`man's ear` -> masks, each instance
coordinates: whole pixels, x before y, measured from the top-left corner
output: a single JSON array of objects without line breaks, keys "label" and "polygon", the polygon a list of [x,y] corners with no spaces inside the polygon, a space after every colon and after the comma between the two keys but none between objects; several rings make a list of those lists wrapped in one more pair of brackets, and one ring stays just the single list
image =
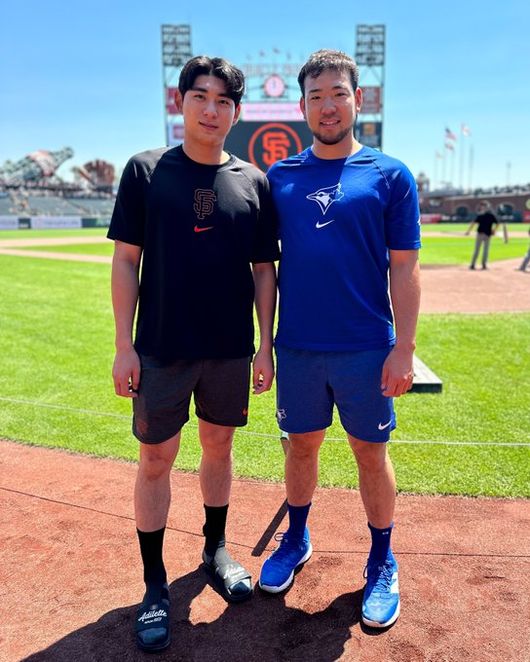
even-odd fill
[{"label": "man's ear", "polygon": [[238,121],[240,116],[241,110],[241,104],[239,104],[235,107],[235,111],[233,120],[232,125],[235,125]]},{"label": "man's ear", "polygon": [[176,106],[178,114],[182,114],[183,98],[180,92],[177,87],[174,96],[175,106]]},{"label": "man's ear", "polygon": [[363,96],[361,88],[357,88],[355,92],[355,100],[356,112],[358,113],[361,111],[363,99]]},{"label": "man's ear", "polygon": [[299,104],[300,105],[300,109],[303,115],[304,119],[307,119],[306,115],[305,104],[305,100],[303,96],[301,96]]}]

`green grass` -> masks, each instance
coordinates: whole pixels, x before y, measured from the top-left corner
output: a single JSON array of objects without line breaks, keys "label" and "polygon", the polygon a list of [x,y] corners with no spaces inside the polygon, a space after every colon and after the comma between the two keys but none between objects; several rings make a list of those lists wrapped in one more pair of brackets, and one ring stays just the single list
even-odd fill
[{"label": "green grass", "polygon": [[[92,236],[106,236],[107,228],[84,228],[82,229],[57,229],[35,230],[31,229],[19,230],[0,230],[0,240],[7,239],[38,238],[42,238]],[[470,225],[467,223],[435,223],[435,224],[422,224],[422,234],[435,233],[464,233]],[[510,223],[506,225],[509,233],[523,233],[527,235],[530,228],[530,224],[526,223]]]},{"label": "green grass", "polygon": [[17,250],[26,250],[46,252],[69,253],[87,255],[112,256],[114,247],[113,242],[109,240],[105,243],[85,244],[68,244],[64,245],[60,244],[56,245],[28,246],[17,247]]},{"label": "green grass", "polygon": [[[2,343],[0,363],[0,435],[12,439],[103,456],[137,459],[137,443],[130,433],[129,401],[115,397],[110,374],[113,355],[113,325],[109,291],[110,265],[104,265],[0,256],[0,316]],[[529,346],[530,314],[500,315],[429,315],[421,318],[418,337],[419,355],[444,381],[443,394],[410,394],[396,401],[399,427],[393,438],[406,441],[526,443],[525,447],[478,445],[392,444],[391,449],[400,489],[407,492],[530,497],[530,432],[527,425],[530,408]],[[283,479],[283,458],[274,417],[274,394],[251,397],[250,425],[235,435],[235,470],[238,475],[274,480]],[[355,487],[357,483],[356,469],[339,424],[335,421],[327,436],[341,440],[325,442],[321,455],[320,484]],[[200,457],[194,417],[184,431],[177,467],[196,471]]]},{"label": "green grass", "polygon": [[6,239],[44,238],[69,237],[80,237],[93,236],[95,237],[106,236],[107,228],[80,228],[78,229],[58,229],[36,230],[31,229],[17,230],[0,230],[0,241]]},{"label": "green grass", "polygon": [[[439,233],[441,232],[450,234],[453,233],[463,233],[469,228],[469,223],[454,223],[440,222],[442,223],[422,224],[421,228],[422,234],[429,233]],[[507,227],[509,235],[513,233],[522,233],[527,234],[530,227],[529,223],[508,223]],[[476,232],[476,226],[475,225],[472,232]],[[501,233],[502,229],[498,229],[499,233]]]},{"label": "green grass", "polygon": [[[467,228],[469,224],[428,224],[422,226],[423,244],[420,254],[420,260],[423,265],[439,264],[444,265],[461,265],[469,263],[474,246],[474,236],[445,236],[439,237],[429,236],[432,232],[457,233],[463,233]],[[105,237],[106,229],[95,229],[68,230],[18,231],[0,231],[0,240],[5,239],[45,238],[86,236]],[[492,239],[490,250],[490,262],[508,259],[522,258],[528,247],[528,239],[526,235],[521,237],[510,237],[508,244],[504,244],[502,238],[500,233]],[[28,246],[20,248],[30,250],[75,253],[87,255],[111,256],[113,251],[113,245],[110,241],[106,243],[58,245],[48,246]],[[509,232],[527,232],[528,226],[521,224],[509,224]]]},{"label": "green grass", "polygon": [[[423,245],[420,254],[420,260],[422,264],[427,265],[437,264],[452,265],[467,264],[470,260],[474,245],[474,239],[469,237],[462,238],[452,237],[434,237],[424,236],[422,241]],[[110,240],[108,243],[34,246],[21,247],[22,250],[28,250],[46,252],[57,252],[104,256],[112,256],[113,250],[113,244]],[[526,253],[528,241],[521,238],[515,238],[505,245],[500,238],[494,238],[490,247],[490,262],[513,258],[521,258]]]},{"label": "green grass", "polygon": [[[420,264],[438,265],[457,265],[469,263],[474,249],[475,241],[474,236],[460,237],[433,237],[425,233],[422,237],[422,247],[420,251]],[[500,236],[494,236],[490,244],[489,261],[493,262],[501,260],[518,258],[522,259],[528,249],[528,238],[511,238],[506,245]]]},{"label": "green grass", "polygon": [[[420,258],[422,264],[467,264],[473,251],[474,243],[474,237],[429,237],[428,235],[423,237]],[[111,256],[113,251],[113,245],[111,241],[101,244],[80,244],[44,246],[32,246],[22,247],[22,249],[41,251],[49,251],[90,255]],[[526,253],[528,241],[522,238],[512,238],[508,244],[504,244],[500,237],[494,237],[490,247],[490,262],[513,258],[521,258]]]}]

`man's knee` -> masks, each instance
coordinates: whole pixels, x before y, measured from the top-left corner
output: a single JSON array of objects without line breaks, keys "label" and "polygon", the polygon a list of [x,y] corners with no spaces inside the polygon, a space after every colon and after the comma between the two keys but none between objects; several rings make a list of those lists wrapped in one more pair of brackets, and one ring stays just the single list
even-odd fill
[{"label": "man's knee", "polygon": [[349,442],[359,467],[366,470],[377,471],[383,469],[387,461],[387,443],[366,442],[349,436]]},{"label": "man's knee", "polygon": [[201,420],[200,427],[200,440],[203,452],[203,456],[221,461],[229,459],[231,456],[234,431],[233,427],[220,426],[209,424],[205,424]]},{"label": "man's knee", "polygon": [[139,466],[139,470],[148,480],[155,480],[170,472],[179,447],[179,437],[176,437],[160,444],[141,444]]},{"label": "man's knee", "polygon": [[307,460],[317,456],[324,436],[324,432],[318,432],[299,434],[289,433],[289,446],[287,451],[289,459],[299,461]]}]

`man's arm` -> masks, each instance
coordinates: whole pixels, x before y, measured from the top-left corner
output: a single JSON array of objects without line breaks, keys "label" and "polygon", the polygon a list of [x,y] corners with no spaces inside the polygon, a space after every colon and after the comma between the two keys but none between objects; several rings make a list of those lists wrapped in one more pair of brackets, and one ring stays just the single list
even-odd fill
[{"label": "man's arm", "polygon": [[274,376],[274,367],[272,355],[273,337],[273,330],[276,302],[276,270],[273,262],[253,264],[253,274],[255,286],[255,305],[260,334],[260,344],[253,361],[253,392],[257,394],[267,391],[271,388]]},{"label": "man's arm", "polygon": [[115,240],[115,245],[112,265],[111,288],[116,333],[115,340],[116,351],[112,373],[116,394],[125,397],[136,397],[140,379],[140,361],[133,345],[132,335],[133,331],[133,322],[137,304],[139,288],[139,267],[142,251],[141,247]]},{"label": "man's arm", "polygon": [[381,387],[384,395],[388,397],[399,397],[412,387],[413,375],[413,356],[416,345],[416,329],[420,303],[420,274],[417,250],[390,250],[390,293],[394,315],[396,334],[396,344],[388,356],[383,366]]},{"label": "man's arm", "polygon": [[[499,227],[501,225],[501,221],[493,214],[492,215],[494,219],[494,222],[492,226],[492,235],[495,235],[496,231]],[[502,223],[504,231],[504,235],[507,236],[506,223],[504,220]]]},{"label": "man's arm", "polygon": [[473,227],[476,223],[478,221],[474,220],[473,220],[468,227],[469,228],[465,231],[465,235],[469,235]]}]

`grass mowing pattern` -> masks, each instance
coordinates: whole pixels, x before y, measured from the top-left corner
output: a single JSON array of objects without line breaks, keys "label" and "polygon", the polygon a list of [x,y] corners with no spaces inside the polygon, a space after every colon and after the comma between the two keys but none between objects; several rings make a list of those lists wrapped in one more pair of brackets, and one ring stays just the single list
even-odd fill
[{"label": "grass mowing pattern", "polygon": [[[438,225],[422,226],[422,248],[420,254],[420,260],[422,264],[460,265],[469,263],[473,251],[475,239],[474,235],[458,237],[448,236],[434,237],[429,234],[440,229]],[[93,244],[79,244],[19,247],[23,249],[47,252],[55,252],[74,253],[86,255],[112,256],[113,250],[113,242],[109,241],[105,243]],[[504,244],[500,234],[492,238],[489,261],[493,263],[499,260],[518,258],[522,258],[528,248],[528,238],[512,237],[508,244]],[[0,232],[0,240],[4,238],[50,238],[68,236],[105,236],[105,232],[101,229],[86,229],[78,231],[74,230],[68,232],[60,231],[19,231],[17,236],[14,231],[6,231]],[[467,226],[456,225],[451,228],[443,227],[444,232],[463,232]],[[513,223],[510,227],[520,232],[522,227],[517,228]]]},{"label": "grass mowing pattern", "polygon": [[32,229],[10,230],[0,230],[0,240],[14,239],[18,240],[44,238],[49,239],[67,237],[102,237],[106,236],[107,228],[79,228],[77,229],[50,229],[38,230]]},{"label": "grass mowing pattern", "polygon": [[44,252],[67,253],[86,255],[112,256],[114,248],[114,244],[110,240],[106,243],[84,244],[74,244],[39,246],[25,246],[17,247],[17,250],[27,250]]},{"label": "grass mowing pattern", "polygon": [[[470,263],[475,243],[475,237],[433,237],[425,233],[422,237],[422,247],[420,251],[420,263],[425,265],[429,264],[444,265],[466,265]],[[491,241],[488,262],[493,263],[500,260],[521,258],[525,255],[528,245],[528,239],[522,238],[512,238],[507,245],[502,240],[500,236],[494,236]]]},{"label": "grass mowing pattern", "polygon": [[[110,373],[113,355],[113,325],[109,291],[110,265],[104,265],[0,256],[0,317],[2,328],[2,353],[0,357],[0,397],[110,413],[98,416],[80,412],[0,401],[0,435],[13,439],[103,456],[137,459],[137,443],[130,433],[129,402],[114,395]],[[409,394],[396,402],[399,426],[393,437],[412,440],[530,442],[527,422],[530,405],[528,338],[530,334],[530,314],[500,315],[428,315],[421,318],[418,340],[418,355],[445,381],[443,394]],[[390,446],[401,490],[419,493],[443,493],[502,496],[530,496],[529,475],[530,447],[395,445]],[[251,397],[250,425],[235,436],[235,473],[270,480],[283,480],[283,458],[274,417],[274,394]],[[357,486],[355,463],[346,443],[327,441],[322,448],[320,482],[324,485]],[[185,428],[177,467],[195,471],[200,460],[195,420]],[[336,420],[327,436],[343,438],[343,432]]]},{"label": "grass mowing pattern", "polygon": [[[439,222],[441,223],[422,224],[421,228],[422,234],[429,233],[464,233],[469,228],[469,223]],[[520,223],[507,223],[507,230],[511,241],[511,233],[527,233],[529,228],[528,224]],[[496,230],[499,236],[503,231],[502,226]],[[477,225],[472,228],[472,233],[476,232]]]},{"label": "grass mowing pattern", "polygon": [[[474,244],[474,238],[467,237],[463,238],[453,237],[431,237],[427,236],[422,237],[422,248],[420,254],[420,260],[422,264],[440,264],[449,265],[468,264],[472,255]],[[17,249],[47,252],[72,253],[87,255],[112,256],[113,250],[113,243],[109,241],[108,243],[98,244],[76,244],[37,246],[17,247]],[[504,244],[500,238],[494,238],[491,244],[489,262],[493,263],[499,260],[515,258],[521,258],[526,252],[528,241],[520,238],[512,239],[509,244]]]}]

